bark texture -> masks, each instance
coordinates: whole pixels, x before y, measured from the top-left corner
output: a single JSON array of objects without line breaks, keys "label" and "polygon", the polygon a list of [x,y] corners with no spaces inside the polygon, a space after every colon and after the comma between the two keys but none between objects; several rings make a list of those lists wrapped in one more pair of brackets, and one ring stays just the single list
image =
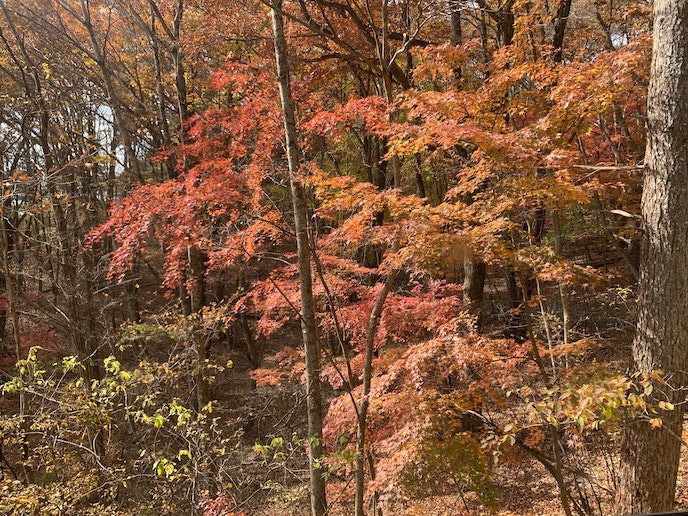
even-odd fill
[{"label": "bark texture", "polygon": [[327,511],[325,484],[320,465],[323,454],[323,417],[322,398],[319,379],[320,369],[320,357],[312,283],[306,195],[303,186],[296,178],[300,165],[301,155],[297,137],[294,103],[290,90],[290,86],[287,48],[281,12],[281,0],[275,0],[271,11],[275,41],[275,52],[280,95],[284,119],[287,153],[295,222],[301,301],[301,323],[305,353],[310,474],[310,492],[312,515],[323,516]]},{"label": "bark texture", "polygon": [[634,357],[637,369],[643,372],[663,370],[671,387],[656,385],[655,398],[672,401],[677,410],[662,413],[663,428],[654,430],[644,421],[632,421],[626,428],[622,442],[621,475],[615,514],[643,513],[669,510],[673,507],[682,431],[685,394],[682,389],[688,384],[688,318],[685,313],[688,299],[688,0],[657,0],[654,5],[654,32],[653,59],[648,100],[648,141],[645,159],[646,171],[642,203],[642,213],[645,232],[641,260],[641,275],[639,285],[639,316],[634,344]]}]

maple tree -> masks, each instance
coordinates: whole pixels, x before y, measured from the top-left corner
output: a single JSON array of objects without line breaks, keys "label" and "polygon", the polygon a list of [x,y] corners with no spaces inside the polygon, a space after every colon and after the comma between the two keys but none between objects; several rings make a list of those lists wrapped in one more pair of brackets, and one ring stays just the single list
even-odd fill
[{"label": "maple tree", "polygon": [[[638,272],[638,221],[650,56],[649,8],[638,2],[382,2],[299,1],[227,3],[167,0],[13,2],[2,0],[0,70],[7,102],[0,111],[3,191],[1,331],[7,324],[15,343],[2,342],[21,367],[5,392],[17,398],[20,425],[8,420],[7,464],[29,466],[15,476],[29,483],[63,461],[70,473],[87,461],[91,489],[102,494],[113,485],[126,492],[137,463],[153,476],[140,481],[157,489],[153,505],[166,511],[200,510],[208,514],[243,511],[251,481],[226,465],[241,453],[258,454],[264,487],[297,497],[270,472],[305,469],[305,449],[310,449],[312,513],[323,514],[335,503],[352,503],[355,515],[403,506],[411,500],[446,493],[476,493],[464,503],[498,507],[498,467],[529,455],[553,477],[564,514],[599,514],[607,496],[578,463],[593,437],[612,450],[624,413],[651,429],[673,412],[644,391],[658,378],[650,367],[631,379],[590,359],[625,330],[603,320],[603,313],[631,305]],[[239,453],[241,437],[221,429],[232,421],[215,386],[229,373],[216,361],[227,352],[219,341],[233,342],[246,358],[259,394],[274,389],[306,390],[309,428],[253,436],[266,444]],[[43,367],[38,354],[24,355],[45,327],[71,340],[66,363]],[[49,503],[50,488],[39,491],[16,488],[11,503]],[[68,485],[74,506],[89,507],[88,498],[66,473],[55,484]],[[63,440],[48,465],[37,459],[53,432]],[[108,446],[127,442],[125,427],[137,436],[119,464]],[[78,410],[49,425],[71,398]],[[193,507],[178,500],[180,485],[192,493]],[[306,347],[296,345],[301,324]]]}]

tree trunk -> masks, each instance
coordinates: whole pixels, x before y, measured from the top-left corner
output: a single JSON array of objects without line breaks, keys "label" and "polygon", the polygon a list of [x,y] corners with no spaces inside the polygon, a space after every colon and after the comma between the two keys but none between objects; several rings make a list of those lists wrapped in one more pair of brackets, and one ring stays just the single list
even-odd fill
[{"label": "tree trunk", "polygon": [[373,461],[370,455],[366,453],[366,439],[367,413],[370,401],[369,397],[373,370],[372,366],[374,351],[375,338],[386,299],[391,289],[397,274],[397,270],[393,270],[389,273],[369,318],[367,329],[363,378],[363,384],[358,414],[357,442],[356,451],[356,471],[355,508],[354,515],[359,516],[364,516],[364,485],[365,469],[364,464],[367,456],[370,468],[371,479],[374,479]]},{"label": "tree trunk", "polygon": [[681,389],[687,385],[688,355],[688,321],[683,310],[688,304],[688,143],[686,139],[688,130],[688,0],[656,0],[654,7],[654,32],[653,59],[648,97],[648,141],[645,161],[646,170],[642,203],[642,213],[645,232],[641,260],[637,332],[633,345],[636,368],[643,372],[663,370],[669,385],[656,385],[654,399],[671,401],[676,407],[674,411],[662,411],[663,427],[657,430],[644,421],[630,421],[623,434],[619,490],[617,494],[615,514],[638,513],[670,510],[673,506],[680,450],[685,394]]},{"label": "tree trunk", "polygon": [[248,357],[251,365],[254,368],[259,368],[262,358],[262,353],[260,348],[254,338],[247,318],[245,313],[240,313],[238,324],[240,327],[243,335]]},{"label": "tree trunk", "polygon": [[[560,281],[559,284],[560,297],[562,308],[562,323],[563,343],[567,345],[570,341],[571,326],[570,295],[569,288],[564,282]],[[563,257],[563,237],[561,231],[561,225],[560,212],[555,209],[552,213],[553,239],[555,251],[559,257]]]},{"label": "tree trunk", "polygon": [[569,16],[572,2],[571,0],[562,0],[558,7],[556,15],[553,20],[554,31],[552,41],[552,43],[554,50],[553,60],[558,63],[562,62],[563,52],[563,47],[564,37]]},{"label": "tree trunk", "polygon": [[300,150],[298,146],[294,104],[290,89],[290,84],[286,42],[281,12],[282,0],[275,0],[271,11],[275,41],[275,52],[281,103],[284,119],[287,154],[293,203],[299,272],[301,303],[301,323],[305,353],[310,478],[310,488],[311,508],[313,516],[323,516],[327,511],[325,484],[320,465],[323,454],[323,442],[322,438],[323,416],[322,399],[319,376],[320,370],[320,352],[317,337],[317,329],[312,284],[306,196],[303,186],[296,178],[300,163]]},{"label": "tree trunk", "polygon": [[471,311],[477,318],[476,329],[480,331],[482,324],[482,308],[484,296],[484,288],[486,276],[486,263],[478,259],[466,255],[464,258],[463,300],[469,307]]}]

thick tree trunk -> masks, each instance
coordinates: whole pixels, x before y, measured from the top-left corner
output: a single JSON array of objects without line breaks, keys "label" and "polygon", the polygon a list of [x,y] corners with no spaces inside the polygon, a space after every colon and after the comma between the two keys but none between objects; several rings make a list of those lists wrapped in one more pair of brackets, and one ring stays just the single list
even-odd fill
[{"label": "thick tree trunk", "polygon": [[557,13],[553,20],[554,32],[552,40],[552,44],[554,49],[553,61],[561,63],[563,55],[563,45],[565,32],[571,8],[572,0],[562,0],[558,6]]},{"label": "thick tree trunk", "polygon": [[469,307],[471,311],[477,318],[477,324],[476,326],[479,332],[482,325],[482,308],[484,296],[484,288],[487,268],[485,262],[467,255],[464,258],[463,300]]},{"label": "thick tree trunk", "polygon": [[327,511],[325,484],[320,465],[323,454],[322,432],[323,420],[322,398],[319,379],[320,367],[320,358],[312,284],[306,196],[303,186],[296,178],[301,158],[297,138],[294,103],[291,95],[286,43],[281,12],[281,0],[275,0],[271,11],[275,41],[275,52],[280,95],[284,119],[287,153],[293,202],[299,271],[301,302],[301,322],[305,354],[307,393],[308,431],[310,468],[311,507],[313,516],[323,516]]},{"label": "thick tree trunk", "polygon": [[644,421],[632,421],[625,430],[622,441],[621,474],[615,514],[638,513],[669,510],[673,507],[682,431],[685,393],[681,389],[688,385],[688,319],[684,314],[688,301],[688,140],[688,11],[688,0],[656,0],[654,7],[654,33],[653,60],[648,98],[648,142],[646,154],[646,172],[642,203],[642,212],[645,231],[641,261],[637,334],[634,343],[634,356],[637,369],[644,372],[662,369],[670,386],[655,386],[655,399],[672,401],[677,409],[662,412],[663,428],[654,430]]}]

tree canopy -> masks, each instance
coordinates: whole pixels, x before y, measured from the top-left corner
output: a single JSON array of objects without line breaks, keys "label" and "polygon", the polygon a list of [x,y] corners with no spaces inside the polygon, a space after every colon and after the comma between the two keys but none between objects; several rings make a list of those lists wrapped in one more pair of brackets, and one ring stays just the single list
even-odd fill
[{"label": "tree canopy", "polygon": [[[421,500],[455,496],[467,514],[482,510],[520,514],[508,497],[502,472],[510,468],[549,476],[556,514],[608,514],[616,496],[620,444],[629,420],[645,433],[656,427],[679,435],[683,399],[658,395],[677,372],[660,361],[637,368],[629,361],[640,276],[641,312],[657,302],[646,296],[649,255],[640,264],[641,204],[652,52],[652,4],[640,0],[481,1],[259,0],[0,0],[0,149],[3,196],[0,232],[0,337],[4,386],[0,424],[1,508],[15,514],[249,514],[281,510],[367,514],[409,509]],[[609,457],[607,470],[596,465],[595,456]]]}]

